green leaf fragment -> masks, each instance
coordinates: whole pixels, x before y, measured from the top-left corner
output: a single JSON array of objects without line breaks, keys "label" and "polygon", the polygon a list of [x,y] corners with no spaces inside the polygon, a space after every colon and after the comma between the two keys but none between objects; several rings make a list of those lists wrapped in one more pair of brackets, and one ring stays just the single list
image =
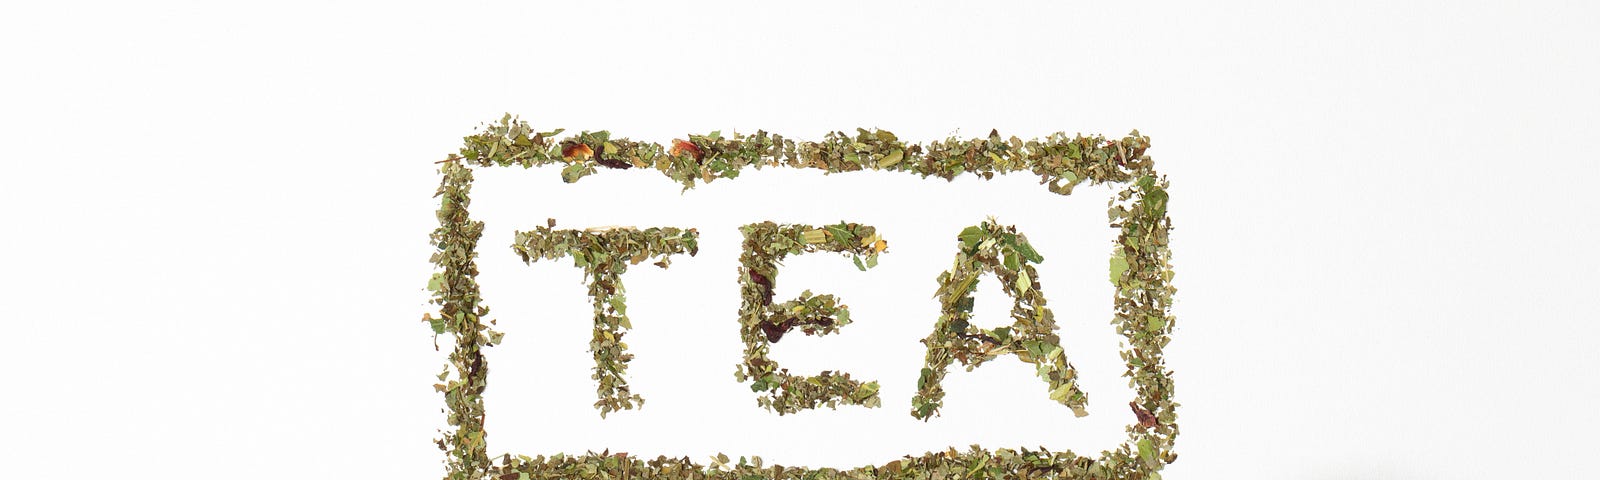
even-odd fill
[{"label": "green leaf fragment", "polygon": [[957,237],[968,250],[973,250],[983,238],[984,234],[983,230],[976,226],[969,226],[962,231]]},{"label": "green leaf fragment", "polygon": [[1159,217],[1164,216],[1167,208],[1168,194],[1164,189],[1154,188],[1144,195],[1142,202],[1143,207],[1148,216],[1155,217]]},{"label": "green leaf fragment", "polygon": [[879,383],[876,381],[871,381],[859,385],[853,395],[853,398],[859,401],[869,398],[877,394],[879,390]]},{"label": "green leaf fragment", "polygon": [[1065,403],[1071,395],[1074,385],[1069,383],[1068,384],[1064,384],[1052,390],[1049,394],[1049,398],[1060,403]]},{"label": "green leaf fragment", "polygon": [[1139,456],[1147,466],[1155,466],[1156,461],[1155,454],[1155,449],[1148,438],[1141,438],[1137,443],[1137,447]]},{"label": "green leaf fragment", "polygon": [[435,334],[444,334],[446,326],[445,318],[441,317],[439,318],[435,318],[430,314],[424,314],[422,321],[429,323],[431,328]]},{"label": "green leaf fragment", "polygon": [[573,183],[585,175],[585,165],[581,163],[573,163],[562,170],[561,174],[562,178],[565,183]]},{"label": "green leaf fragment", "polygon": [[1025,242],[1017,242],[1016,250],[1023,258],[1032,263],[1040,263],[1044,261],[1044,259],[1038,252],[1033,249],[1029,243]]},{"label": "green leaf fragment", "polygon": [[1151,316],[1147,316],[1147,332],[1158,332],[1166,326],[1166,322],[1164,318]]},{"label": "green leaf fragment", "polygon": [[1119,250],[1118,253],[1110,259],[1109,266],[1109,276],[1111,283],[1116,284],[1120,283],[1120,280],[1129,267],[1127,260]]},{"label": "green leaf fragment", "polygon": [[897,149],[892,151],[879,160],[878,165],[879,168],[888,168],[900,162],[903,158],[904,154],[903,150]]}]

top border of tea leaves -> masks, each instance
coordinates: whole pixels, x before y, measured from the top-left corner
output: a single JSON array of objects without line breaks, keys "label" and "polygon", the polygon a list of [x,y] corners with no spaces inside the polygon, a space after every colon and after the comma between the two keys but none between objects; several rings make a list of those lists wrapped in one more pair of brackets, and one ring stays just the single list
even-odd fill
[{"label": "top border of tea leaves", "polygon": [[820,142],[801,142],[763,131],[725,136],[719,131],[673,140],[670,146],[615,137],[608,131],[586,131],[563,138],[564,128],[540,131],[507,115],[478,134],[465,138],[465,145],[443,162],[462,161],[481,166],[539,166],[560,164],[562,180],[570,183],[605,169],[651,169],[662,173],[688,189],[698,182],[708,183],[720,178],[735,178],[747,167],[813,168],[835,173],[869,170],[897,171],[948,179],[969,173],[991,178],[996,174],[1026,171],[1036,174],[1052,193],[1067,194],[1080,182],[1126,182],[1151,171],[1151,160],[1144,152],[1150,142],[1136,131],[1119,141],[1059,133],[1035,141],[1003,136],[993,130],[986,138],[907,144],[889,131],[857,129],[856,133],[831,132]]}]

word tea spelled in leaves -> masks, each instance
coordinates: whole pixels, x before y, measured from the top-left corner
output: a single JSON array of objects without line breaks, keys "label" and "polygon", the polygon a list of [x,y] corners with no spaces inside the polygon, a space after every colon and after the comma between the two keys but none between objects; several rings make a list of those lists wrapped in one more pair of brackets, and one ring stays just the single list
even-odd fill
[{"label": "word tea spelled in leaves", "polygon": [[[605,130],[560,137],[562,129],[540,131],[507,115],[470,137],[440,164],[438,226],[430,236],[436,271],[427,283],[438,311],[422,317],[435,334],[454,336],[455,344],[436,388],[444,394],[449,426],[436,443],[445,453],[448,480],[563,478],[796,479],[1058,478],[1063,479],[1159,479],[1161,467],[1176,460],[1173,443],[1179,432],[1171,376],[1161,354],[1174,328],[1168,183],[1145,153],[1150,141],[1136,131],[1120,139],[1057,133],[1032,141],[998,135],[909,145],[883,129],[828,133],[820,142],[797,141],[762,131],[724,136],[719,131],[672,140],[670,146],[615,137]],[[608,452],[530,457],[506,454],[492,460],[486,449],[482,396],[488,372],[482,351],[502,341],[476,284],[476,247],[484,225],[468,216],[473,167],[512,167],[557,166],[568,183],[605,170],[652,169],[684,187],[738,176],[746,168],[801,168],[833,173],[872,170],[951,179],[961,175],[1032,174],[1052,193],[1067,195],[1080,183],[1123,185],[1108,205],[1110,226],[1119,230],[1109,264],[1109,278],[1115,289],[1113,326],[1124,338],[1125,375],[1136,393],[1127,441],[1094,457],[1045,450],[956,448],[846,469],[768,465],[759,457],[712,456],[704,465],[687,458],[647,457]],[[943,395],[938,381],[955,360],[970,369],[1006,353],[1034,365],[1051,398],[1083,416],[1087,396],[1076,387],[1076,372],[1062,353],[1032,265],[1043,259],[1015,229],[986,222],[960,232],[955,266],[938,277],[941,314],[925,343],[927,356],[911,414],[923,420],[937,414]],[[821,405],[879,405],[876,382],[857,383],[845,374],[793,377],[765,356],[767,347],[795,329],[810,335],[830,334],[849,322],[848,309],[832,296],[807,294],[775,305],[771,300],[778,262],[785,255],[828,250],[849,255],[865,271],[887,246],[871,227],[852,224],[806,227],[763,222],[742,227],[746,240],[738,278],[743,298],[739,322],[747,353],[735,377],[752,383],[759,404],[782,415]],[[568,257],[588,274],[595,309],[593,342],[601,414],[642,404],[642,398],[629,392],[623,377],[629,357],[620,339],[629,327],[619,276],[628,265],[681,253],[696,253],[694,229],[555,231],[551,226],[517,234],[514,249],[527,261]],[[1014,301],[1012,326],[981,330],[968,323],[976,279],[991,272]],[[753,432],[732,430],[730,440]]]}]

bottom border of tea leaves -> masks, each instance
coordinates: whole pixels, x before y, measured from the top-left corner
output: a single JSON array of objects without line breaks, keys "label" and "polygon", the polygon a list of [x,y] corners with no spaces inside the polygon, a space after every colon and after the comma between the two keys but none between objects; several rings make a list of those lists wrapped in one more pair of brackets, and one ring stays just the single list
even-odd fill
[{"label": "bottom border of tea leaves", "polygon": [[[465,140],[459,152],[439,161],[442,180],[438,189],[440,225],[429,237],[436,250],[430,259],[439,269],[427,284],[439,313],[423,316],[435,333],[452,336],[456,342],[436,388],[444,394],[449,428],[435,442],[446,454],[447,480],[575,478],[789,479],[958,478],[1160,479],[1160,469],[1178,458],[1172,447],[1178,434],[1173,383],[1162,354],[1176,321],[1169,311],[1172,301],[1167,182],[1145,154],[1150,140],[1135,131],[1118,140],[1060,133],[1036,140],[1007,139],[992,131],[988,137],[906,145],[889,131],[857,129],[856,135],[833,131],[820,142],[800,142],[764,132],[723,136],[719,131],[672,141],[672,147],[611,137],[608,131],[584,132],[558,140],[561,129],[540,132],[508,114]],[[504,335],[494,330],[476,282],[476,248],[484,224],[469,217],[472,167],[562,165],[561,178],[570,183],[604,169],[654,169],[689,188],[721,178],[735,178],[746,167],[816,168],[828,173],[871,170],[904,172],[949,180],[966,173],[991,179],[997,173],[1032,172],[1054,193],[1066,195],[1078,184],[1125,184],[1107,207],[1111,226],[1120,230],[1109,266],[1109,278],[1116,288],[1114,325],[1128,342],[1121,354],[1128,368],[1124,373],[1139,399],[1129,404],[1140,421],[1127,427],[1130,440],[1094,458],[1043,449],[949,449],[846,470],[768,465],[759,457],[732,458],[720,453],[703,465],[686,458],[644,457],[608,451],[575,455],[489,457],[485,440],[483,396],[489,371],[481,350],[499,344]]]}]

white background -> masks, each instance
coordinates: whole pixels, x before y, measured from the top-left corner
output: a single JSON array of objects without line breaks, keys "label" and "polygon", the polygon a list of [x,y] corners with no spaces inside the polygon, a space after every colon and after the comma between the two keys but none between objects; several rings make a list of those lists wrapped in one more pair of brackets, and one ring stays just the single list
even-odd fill
[{"label": "white background", "polygon": [[[437,478],[442,456],[431,443],[443,421],[433,379],[443,361],[423,323],[436,165],[476,125],[512,111],[540,128],[599,129],[662,143],[691,132],[766,130],[805,140],[860,126],[890,129],[912,142],[999,132],[1031,139],[1057,130],[1119,136],[1134,128],[1153,137],[1152,155],[1171,181],[1178,326],[1167,356],[1176,376],[1182,434],[1166,478],[1576,478],[1592,473],[1597,316],[1594,196],[1600,11],[1585,2],[1363,2],[1105,2],[1009,5],[817,2],[778,7],[726,3],[573,7],[514,2],[443,7],[344,2],[234,6],[163,3],[0,6],[0,188],[5,386],[0,388],[0,477]],[[491,355],[490,449],[530,453],[612,447],[643,455],[757,454],[791,464],[850,466],[953,445],[1046,446],[1092,452],[1113,446],[1129,417],[1109,333],[1102,189],[1056,198],[1024,177],[982,182],[771,171],[680,193],[661,177],[623,171],[562,185],[554,169],[484,173],[473,210],[491,224],[481,247],[485,295],[509,336]],[[1041,399],[1043,387],[1013,360],[950,376],[946,416],[924,424],[905,414],[932,311],[933,275],[948,263],[954,232],[991,214],[1026,231],[1048,257],[1041,278],[1091,398],[1091,416],[1077,421]],[[766,219],[804,223],[856,220],[881,227],[892,246],[879,269],[861,274],[838,256],[795,257],[782,273],[780,297],[808,288],[842,296],[858,320],[835,337],[784,339],[773,356],[800,372],[839,368],[883,382],[884,408],[826,410],[782,418],[756,410],[748,390],[734,382],[736,225]],[[696,226],[707,236],[701,256],[627,275],[633,318],[631,383],[650,403],[601,422],[590,408],[581,277],[567,263],[522,264],[509,254],[509,233],[551,216],[572,227],[610,224]],[[1061,417],[1043,433],[982,415],[1010,408]],[[998,325],[998,290],[980,288],[978,323]],[[794,202],[769,209],[746,200],[775,193]]]}]

